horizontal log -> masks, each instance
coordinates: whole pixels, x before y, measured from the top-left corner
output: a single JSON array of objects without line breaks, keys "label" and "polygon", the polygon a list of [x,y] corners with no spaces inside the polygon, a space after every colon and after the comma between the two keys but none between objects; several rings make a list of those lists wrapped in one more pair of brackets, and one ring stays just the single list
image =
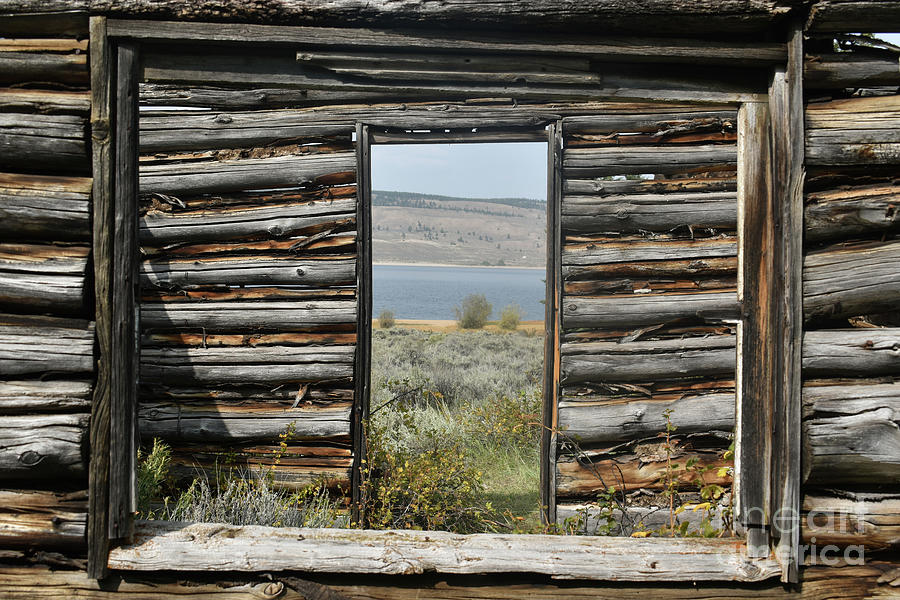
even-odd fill
[{"label": "horizontal log", "polygon": [[86,545],[85,535],[87,516],[87,491],[64,493],[46,491],[18,490],[0,489],[0,544],[7,548],[28,548],[32,549],[61,548],[78,551],[84,549]]},{"label": "horizontal log", "polygon": [[[558,405],[558,425],[563,434],[581,444],[608,443],[651,437],[666,431],[667,423],[676,426],[679,434],[701,433],[711,431],[730,431],[734,429],[735,417],[735,393],[702,394],[688,395],[670,401],[623,399],[610,400],[603,398],[592,400],[563,398]],[[665,411],[671,411],[667,417]]]},{"label": "horizontal log", "polygon": [[58,54],[46,52],[36,52],[0,50],[0,83],[10,84],[37,83],[59,83],[86,87],[88,83],[87,55],[83,53],[79,54]]},{"label": "horizontal log", "polygon": [[144,400],[148,402],[165,402],[183,405],[207,406],[213,404],[244,407],[249,410],[268,409],[274,407],[289,408],[300,402],[305,406],[349,406],[353,397],[353,390],[346,387],[316,386],[311,385],[281,386],[274,388],[266,385],[238,387],[233,386],[217,387],[171,387],[164,382],[158,385],[146,385],[142,386]]},{"label": "horizontal log", "polygon": [[83,321],[37,317],[26,317],[15,315],[0,315],[0,376],[6,377],[30,374],[57,374],[92,373],[94,364],[93,355],[94,338],[93,333],[94,324]]},{"label": "horizontal log", "polygon": [[59,246],[28,244],[0,244],[0,304],[27,312],[46,311],[57,313],[80,313],[85,305],[87,265],[90,248],[78,246]]},{"label": "horizontal log", "polygon": [[716,130],[734,130],[737,116],[736,110],[723,107],[720,110],[699,106],[692,110],[684,110],[677,113],[670,111],[635,114],[609,114],[566,117],[563,121],[563,137],[587,134],[645,133],[655,135],[662,141],[669,136],[689,132]]},{"label": "horizontal log", "polygon": [[318,347],[215,348],[204,349],[186,348],[143,349],[141,353],[141,379],[149,383],[177,383],[251,384],[256,383],[275,385],[282,383],[336,381],[353,376],[354,346],[324,346]]},{"label": "horizontal log", "polygon": [[90,199],[92,180],[88,178],[66,177],[54,177],[0,173],[0,234],[6,240],[23,239],[90,240]]},{"label": "horizontal log", "polygon": [[806,493],[802,499],[801,530],[803,541],[810,544],[815,537],[815,543],[821,547],[828,544],[834,544],[839,546],[862,545],[869,551],[900,546],[900,495],[893,493],[866,493],[837,490],[814,490]]},{"label": "horizontal log", "polygon": [[642,230],[663,232],[684,226],[735,229],[737,225],[737,197],[734,192],[717,193],[665,194],[648,194],[600,198],[595,196],[563,196],[561,223],[564,231],[594,233],[606,231],[635,232]]},{"label": "horizontal log", "polygon": [[571,148],[564,151],[563,160],[563,173],[565,178],[586,178],[618,175],[658,173],[671,174],[727,170],[735,168],[737,157],[736,145],[731,144],[676,147],[621,147],[599,148]]},{"label": "horizontal log", "polygon": [[0,106],[4,112],[55,114],[88,115],[90,109],[90,96],[89,92],[26,89],[10,88],[0,88]]},{"label": "horizontal log", "polygon": [[20,381],[0,381],[0,413],[7,414],[42,412],[53,412],[86,411],[90,410],[91,403],[92,383],[87,381],[58,381],[24,380]]},{"label": "horizontal log", "polygon": [[900,329],[894,328],[876,328],[874,329],[853,329],[806,331],[804,335],[802,350],[802,365],[804,378],[845,376],[852,377],[883,375],[895,375],[900,373]]},{"label": "horizontal log", "polygon": [[16,51],[21,52],[48,53],[64,54],[73,53],[85,53],[88,49],[88,41],[70,38],[5,38],[0,41],[0,52]]},{"label": "horizontal log", "polygon": [[562,325],[564,329],[581,328],[591,328],[598,329],[620,327],[637,327],[663,323],[680,319],[698,320],[703,322],[738,321],[742,317],[736,292],[687,294],[636,294],[631,296],[621,295],[601,297],[564,297],[562,305]]},{"label": "horizontal log", "polygon": [[808,104],[805,111],[806,133],[806,164],[811,165],[855,165],[892,164],[900,162],[900,98],[893,96],[845,99],[828,102]]},{"label": "horizontal log", "polygon": [[611,241],[600,240],[583,243],[568,243],[563,246],[562,259],[563,267],[574,266],[586,266],[610,263],[631,263],[651,261],[667,261],[691,259],[723,258],[737,256],[737,243],[735,237],[717,237],[715,238],[687,240],[681,239],[647,239],[625,240],[615,239]]},{"label": "horizontal log", "polygon": [[622,277],[646,278],[653,282],[644,289],[656,289],[662,287],[666,279],[679,278],[684,279],[696,277],[736,277],[737,256],[725,258],[704,258],[690,259],[611,263],[582,266],[564,266],[562,271],[567,287],[569,282],[589,284],[609,282]]},{"label": "horizontal log", "polygon": [[596,195],[601,196],[651,194],[705,193],[737,192],[736,179],[732,177],[667,179],[611,180],[607,176],[590,179],[583,179],[567,178],[563,180],[563,190],[565,195]]},{"label": "horizontal log", "polygon": [[806,193],[804,215],[805,239],[810,242],[870,235],[900,229],[900,211],[895,209],[900,199],[900,185],[870,185]]},{"label": "horizontal log", "polygon": [[803,390],[804,416],[804,475],[810,484],[818,483],[837,487],[862,484],[873,486],[900,479],[900,384],[884,384],[877,385],[805,386]]},{"label": "horizontal log", "polygon": [[644,294],[652,292],[679,293],[704,292],[719,292],[737,290],[736,276],[728,277],[697,277],[683,276],[678,279],[658,280],[631,278],[589,280],[579,281],[566,281],[563,286],[563,294],[570,297],[579,296],[599,296],[613,294]]},{"label": "horizontal log", "polygon": [[300,406],[296,408],[245,411],[242,407],[214,406],[183,406],[174,404],[141,402],[138,412],[139,429],[143,438],[149,440],[157,437],[170,442],[216,442],[220,443],[275,440],[290,430],[292,440],[311,440],[325,438],[350,438],[350,407],[325,408]]},{"label": "horizontal log", "polygon": [[170,290],[192,286],[255,285],[309,285],[321,286],[354,284],[356,280],[356,258],[331,257],[312,259],[271,256],[267,257],[239,256],[222,259],[217,258],[189,259],[158,259],[143,261],[140,268],[140,278],[142,287],[158,287]]},{"label": "horizontal log", "polygon": [[162,330],[183,329],[207,332],[223,331],[234,332],[243,330],[300,331],[332,324],[352,324],[356,322],[356,301],[309,301],[305,302],[222,302],[213,304],[167,303],[143,303],[141,307],[141,323],[143,328],[158,331]]},{"label": "horizontal log", "polygon": [[182,211],[174,212],[152,211],[145,213],[140,219],[140,239],[143,244],[158,245],[188,242],[192,243],[238,239],[246,240],[290,237],[314,228],[337,227],[337,222],[355,217],[356,203],[354,199],[346,199],[315,201],[274,207],[209,209],[200,211]]},{"label": "horizontal log", "polygon": [[[291,333],[276,333],[228,334],[180,332],[168,333],[145,333],[141,339],[142,345],[146,347],[169,346],[191,346],[214,347],[249,346],[253,347],[264,346],[321,345],[335,344],[340,345],[355,344],[358,336],[353,332],[318,332],[319,329],[328,329],[328,327],[312,327],[313,332]],[[355,322],[352,326],[355,330]]]},{"label": "horizontal log", "polygon": [[561,370],[561,381],[563,385],[612,382],[644,382],[692,377],[733,376],[736,358],[735,350],[736,344],[734,336],[715,336],[708,338],[697,338],[619,343],[613,342],[567,343],[562,345]]},{"label": "horizontal log", "polygon": [[895,31],[900,30],[900,17],[897,13],[897,6],[890,0],[818,0],[811,5],[806,26],[808,30],[818,32],[833,32],[842,33],[858,31],[870,32],[875,31]]},{"label": "horizontal log", "polygon": [[895,310],[900,304],[900,271],[897,267],[900,262],[900,240],[894,240],[884,243],[852,244],[837,244],[805,256],[803,264],[803,307],[805,319],[847,317]]},{"label": "horizontal log", "polygon": [[157,290],[144,290],[142,302],[190,303],[198,301],[212,302],[259,301],[266,300],[289,301],[299,301],[317,299],[354,299],[356,295],[356,289],[324,288],[312,289],[280,287],[255,287],[245,288],[237,287],[231,288],[224,287],[215,289],[193,289],[176,291],[171,293],[161,289]]},{"label": "horizontal log", "polygon": [[351,152],[307,156],[285,156],[269,158],[225,161],[207,161],[144,166],[140,170],[140,192],[145,193],[184,194],[197,194],[298,186],[310,186],[327,181],[331,183],[350,183],[355,181],[355,156]]},{"label": "horizontal log", "polygon": [[[452,574],[501,573],[539,573],[556,578],[623,581],[644,580],[648,578],[688,581],[699,579],[760,580],[776,575],[779,571],[774,559],[747,559],[741,542],[726,540],[655,539],[636,540],[604,537],[496,534],[463,535],[436,531],[392,531],[240,527],[217,524],[175,524],[147,521],[136,524],[136,543],[112,549],[109,562],[110,568],[128,570],[209,569],[209,556],[217,556],[217,569],[230,571],[291,570],[322,572],[408,575],[432,572]],[[622,562],[623,553],[636,559]]]},{"label": "horizontal log", "polygon": [[311,226],[302,231],[303,235],[297,235],[288,239],[226,242],[214,242],[194,244],[187,243],[153,247],[145,245],[140,246],[142,255],[147,258],[170,257],[174,258],[195,257],[209,257],[214,255],[224,257],[230,254],[259,254],[290,255],[345,252],[349,253],[356,252],[356,231],[331,232],[337,229],[346,229],[355,225],[355,213],[354,216],[335,220],[328,220]]},{"label": "horizontal log", "polygon": [[0,420],[0,480],[50,480],[58,482],[65,479],[82,477],[86,474],[87,458],[85,454],[89,418],[87,414],[59,414],[35,416],[6,416]]},{"label": "horizontal log", "polygon": [[43,170],[48,170],[48,166],[55,170],[68,171],[87,171],[90,164],[87,142],[87,121],[83,116],[10,113],[0,113],[0,168],[33,170],[36,164],[44,163]]},{"label": "horizontal log", "polygon": [[867,87],[872,86],[893,86],[900,85],[900,71],[897,59],[875,56],[859,55],[850,52],[848,55],[834,54],[807,57],[804,63],[804,86],[808,89],[826,89]]}]

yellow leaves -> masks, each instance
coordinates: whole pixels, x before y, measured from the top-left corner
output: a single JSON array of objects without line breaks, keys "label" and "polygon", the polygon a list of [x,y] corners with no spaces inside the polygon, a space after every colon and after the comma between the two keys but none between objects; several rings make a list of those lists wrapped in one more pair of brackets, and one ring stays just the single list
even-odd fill
[{"label": "yellow leaves", "polygon": [[730,467],[720,467],[717,471],[717,475],[719,478],[723,478],[727,476],[728,476],[729,472],[731,469]]},{"label": "yellow leaves", "polygon": [[648,531],[633,531],[630,537],[635,538],[645,538],[650,536],[652,532]]}]

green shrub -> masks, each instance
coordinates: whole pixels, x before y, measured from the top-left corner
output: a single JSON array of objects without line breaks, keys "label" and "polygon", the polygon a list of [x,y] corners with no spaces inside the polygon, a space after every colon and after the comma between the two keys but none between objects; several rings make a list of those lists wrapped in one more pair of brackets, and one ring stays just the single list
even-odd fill
[{"label": "green shrub", "polygon": [[518,328],[522,315],[522,309],[516,304],[510,304],[502,310],[499,323],[499,327],[504,330],[514,331]]},{"label": "green shrub", "polygon": [[380,327],[384,329],[388,329],[393,327],[396,324],[394,312],[388,309],[383,309],[380,313],[378,318]]},{"label": "green shrub", "polygon": [[492,311],[492,305],[487,300],[484,294],[469,294],[462,300],[462,307],[455,307],[456,318],[461,329],[480,329],[484,327]]},{"label": "green shrub", "polygon": [[171,454],[170,447],[155,437],[149,455],[139,448],[137,458],[138,463],[137,476],[138,491],[137,503],[138,513],[141,518],[153,518],[153,512],[151,508],[151,501],[162,496],[164,486],[168,477]]}]

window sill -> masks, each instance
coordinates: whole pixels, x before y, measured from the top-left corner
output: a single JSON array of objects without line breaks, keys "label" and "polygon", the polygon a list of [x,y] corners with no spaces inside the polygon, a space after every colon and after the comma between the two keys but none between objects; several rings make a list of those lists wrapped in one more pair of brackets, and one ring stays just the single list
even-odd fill
[{"label": "window sill", "polygon": [[524,573],[548,575],[555,579],[622,581],[759,581],[780,575],[780,569],[774,558],[747,558],[743,540],[602,537],[493,534],[462,535],[435,531],[389,531],[291,528],[155,521],[137,521],[134,543],[111,550],[108,563],[111,569],[134,571],[303,571],[320,573],[401,575],[426,573],[469,574]]}]

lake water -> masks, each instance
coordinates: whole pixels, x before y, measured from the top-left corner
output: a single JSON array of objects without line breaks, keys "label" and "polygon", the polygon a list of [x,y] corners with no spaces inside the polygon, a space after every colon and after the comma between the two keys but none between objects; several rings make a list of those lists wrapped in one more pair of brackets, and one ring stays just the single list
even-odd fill
[{"label": "lake water", "polygon": [[392,310],[397,319],[455,319],[454,307],[459,306],[466,295],[474,293],[483,293],[493,307],[492,320],[498,319],[503,308],[510,304],[518,304],[524,313],[523,320],[543,320],[544,316],[545,274],[544,269],[530,269],[495,267],[417,266],[373,265],[373,318],[377,318],[382,309]]}]

